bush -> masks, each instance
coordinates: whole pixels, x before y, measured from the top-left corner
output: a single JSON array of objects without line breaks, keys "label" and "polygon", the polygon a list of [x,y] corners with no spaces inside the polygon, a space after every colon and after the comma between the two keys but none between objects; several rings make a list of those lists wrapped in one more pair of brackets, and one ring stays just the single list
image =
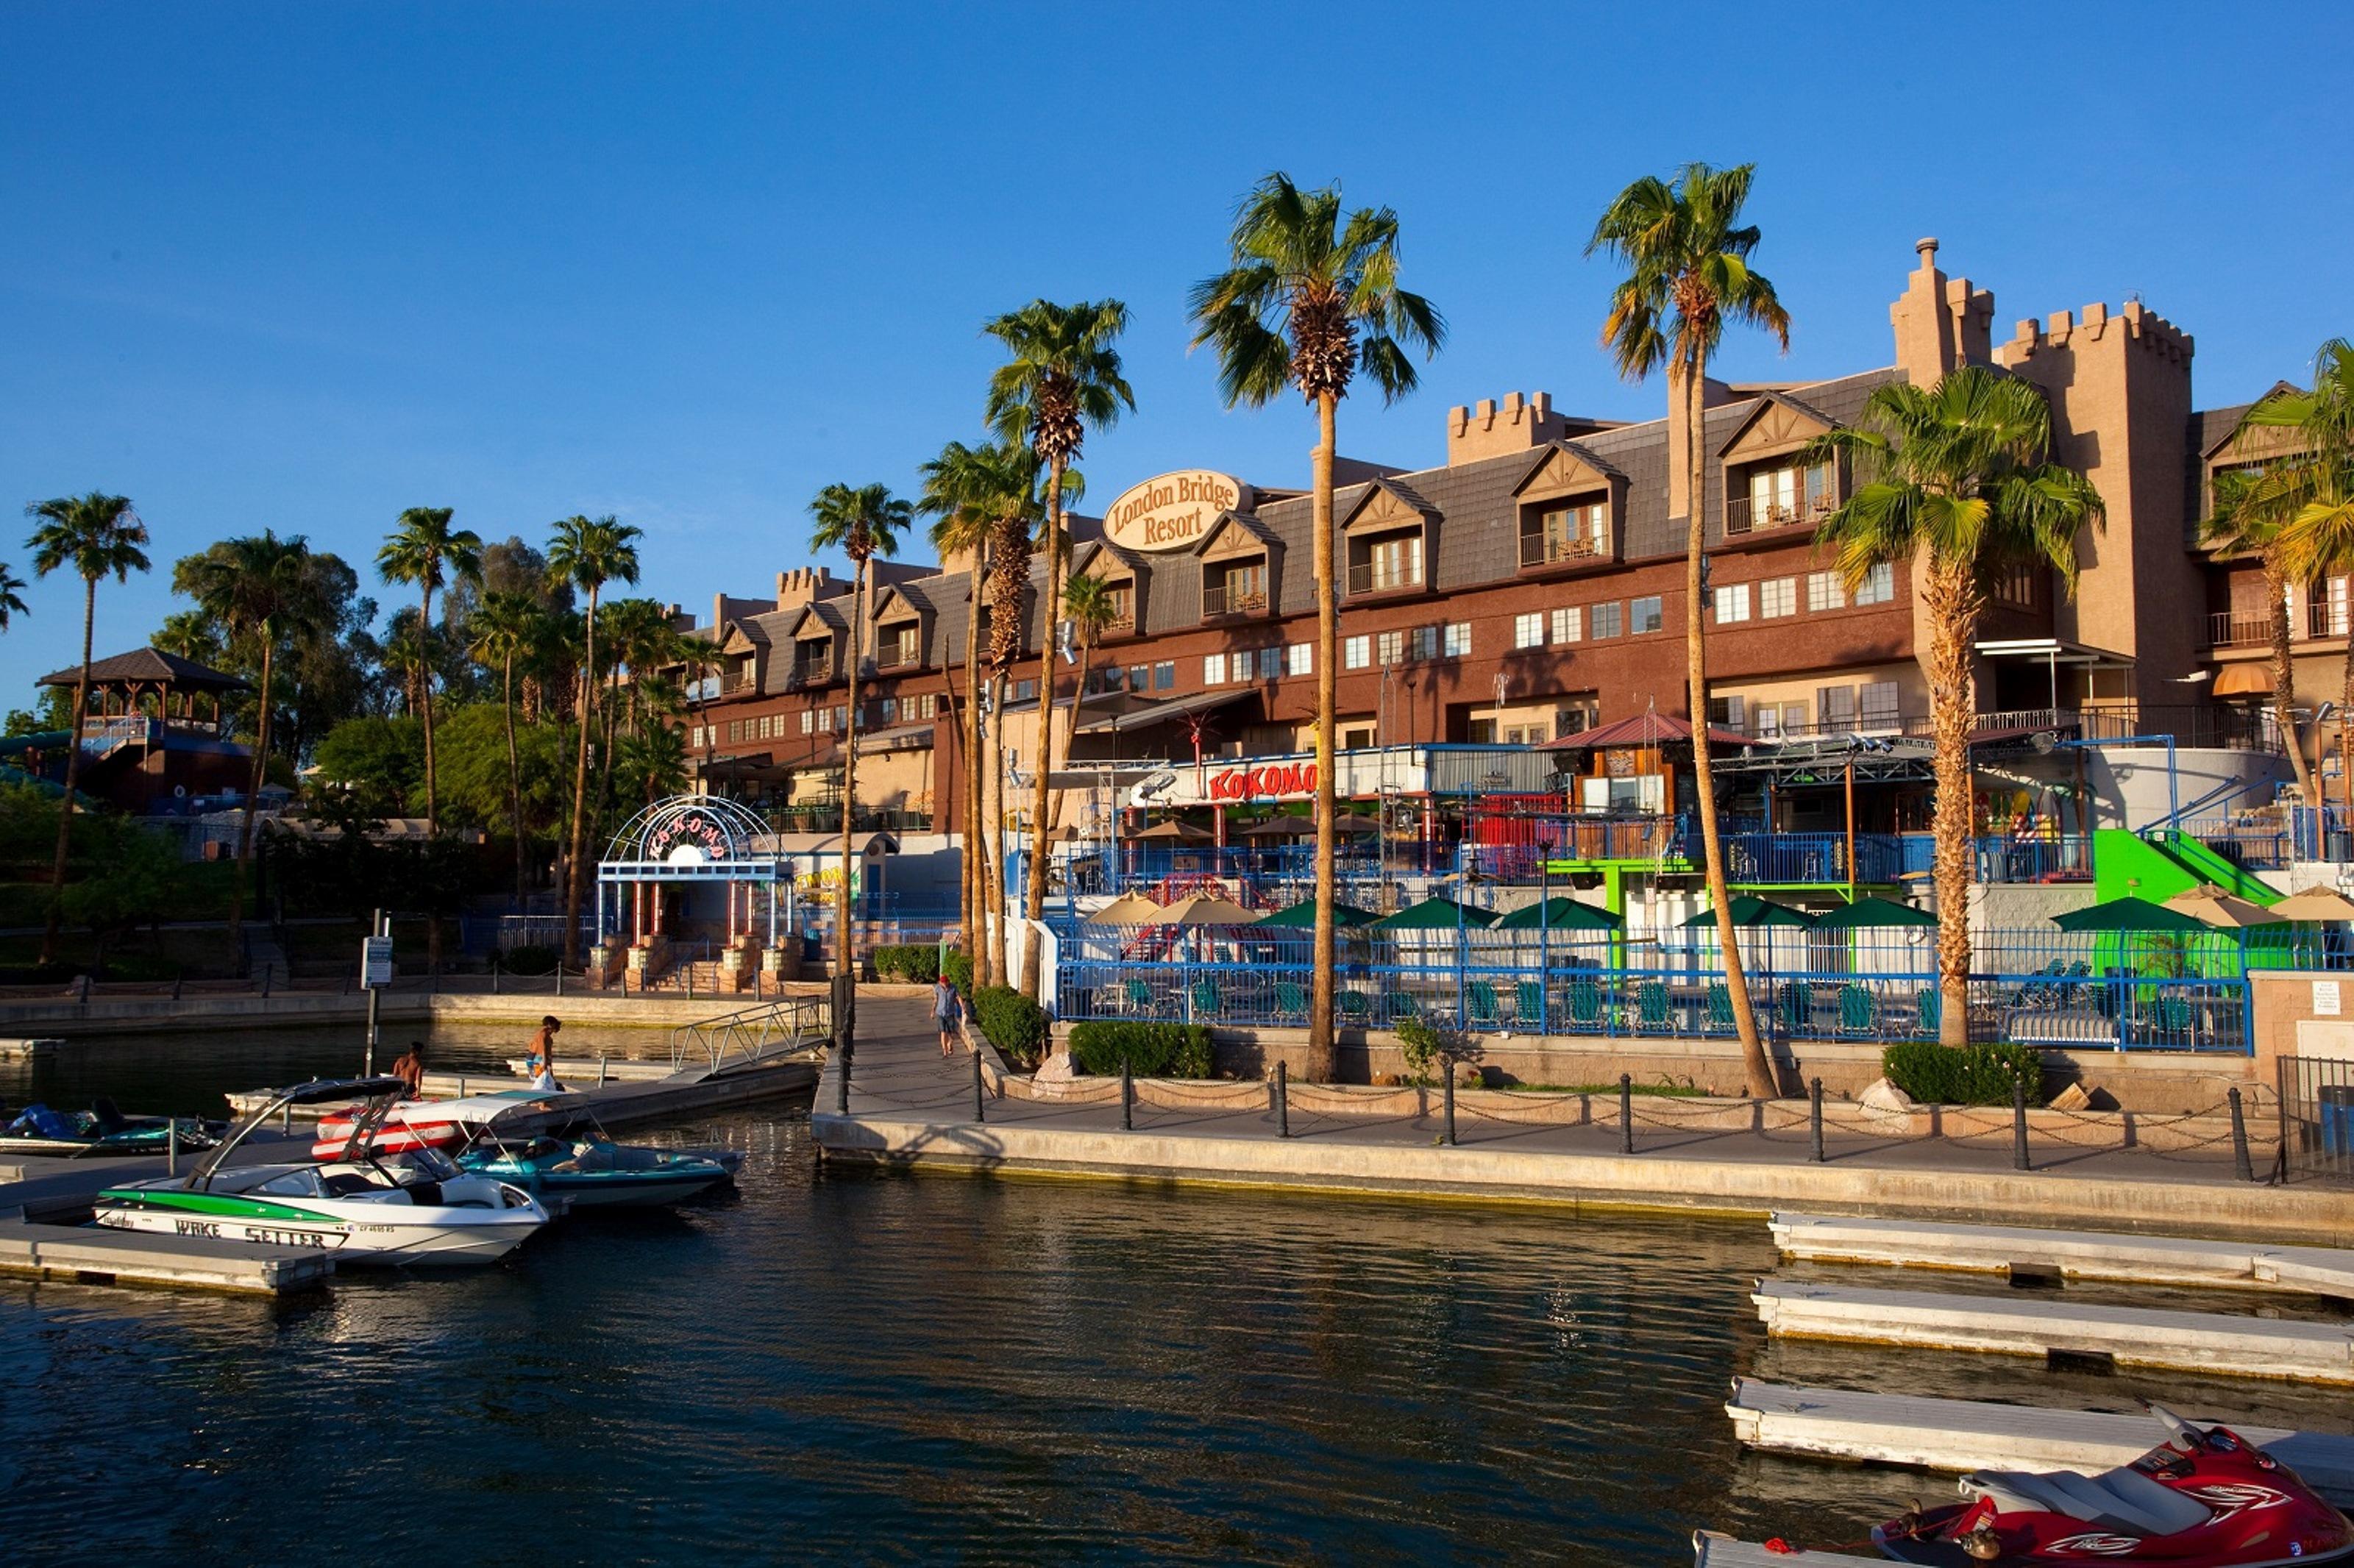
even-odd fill
[{"label": "bush", "polygon": [[1075,1065],[1087,1075],[1116,1075],[1125,1059],[1133,1075],[1199,1079],[1212,1076],[1213,1056],[1210,1032],[1206,1026],[1136,1021],[1088,1021],[1075,1025],[1070,1033],[1070,1051]]},{"label": "bush", "polygon": [[1882,1069],[1887,1077],[1915,1101],[1925,1104],[1988,1106],[2010,1104],[2014,1083],[2025,1086],[2027,1104],[2038,1107],[2045,1102],[2041,1055],[2034,1047],[2014,1043],[1976,1044],[1959,1049],[1925,1042],[1889,1045],[1882,1053]]},{"label": "bush", "polygon": [[938,948],[928,944],[878,946],[872,951],[871,959],[877,980],[932,984],[938,978]]},{"label": "bush", "polygon": [[526,944],[509,948],[500,955],[498,961],[500,968],[506,972],[521,976],[542,976],[553,973],[557,967],[559,957],[558,950],[549,946]]},{"label": "bush", "polygon": [[1026,1070],[1038,1065],[1048,1033],[1048,1020],[1043,1009],[1034,1001],[1008,987],[992,987],[981,989],[973,999],[973,1016],[991,1044],[1016,1065]]},{"label": "bush", "polygon": [[970,956],[960,950],[950,950],[940,967],[955,988],[970,1005],[973,991],[973,964]]}]

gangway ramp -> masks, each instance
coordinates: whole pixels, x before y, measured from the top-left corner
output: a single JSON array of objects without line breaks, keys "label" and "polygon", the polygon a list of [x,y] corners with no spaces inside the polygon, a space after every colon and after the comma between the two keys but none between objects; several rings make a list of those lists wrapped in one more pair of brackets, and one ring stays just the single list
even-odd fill
[{"label": "gangway ramp", "polygon": [[1804,1262],[1876,1265],[2103,1281],[2300,1292],[2354,1300],[2354,1251],[2110,1233],[2075,1232],[2024,1226],[1981,1226],[1776,1212],[1768,1222],[1782,1255]]},{"label": "gangway ramp", "polygon": [[[1796,1386],[1737,1378],[1725,1408],[1738,1439],[1752,1448],[1797,1456],[1888,1464],[1960,1473],[1979,1469],[2099,1470],[2132,1462],[2164,1440],[2165,1431],[2149,1416]],[[2289,1466],[2326,1499],[2341,1507],[2354,1502],[2354,1436],[2297,1431],[2225,1420],[2221,1423]]]},{"label": "gangway ramp", "polygon": [[2013,1298],[1856,1288],[1808,1282],[1762,1280],[1752,1294],[1762,1321],[1772,1337],[2042,1357],[2057,1354],[2095,1358],[2111,1364],[2354,1387],[2354,1325],[2087,1304],[2056,1297]]}]

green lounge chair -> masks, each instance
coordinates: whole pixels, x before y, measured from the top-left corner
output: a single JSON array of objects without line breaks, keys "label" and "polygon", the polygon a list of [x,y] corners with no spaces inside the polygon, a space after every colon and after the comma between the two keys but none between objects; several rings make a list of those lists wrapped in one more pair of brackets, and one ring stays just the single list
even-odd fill
[{"label": "green lounge chair", "polygon": [[1601,1032],[1605,1022],[1605,1007],[1602,989],[1595,980],[1583,978],[1573,980],[1569,988],[1569,1010],[1571,1029],[1580,1033]]},{"label": "green lounge chair", "polygon": [[1668,989],[1662,981],[1649,979],[1638,983],[1636,995],[1636,1029],[1638,1033],[1673,1033],[1674,1024]]},{"label": "green lounge chair", "polygon": [[1469,1027],[1486,1029],[1499,1027],[1503,1022],[1500,1002],[1492,983],[1485,980],[1471,981],[1466,989]]},{"label": "green lounge chair", "polygon": [[1923,1039],[1935,1040],[1941,1035],[1942,993],[1934,988],[1925,988],[1918,991],[1916,998],[1916,1035]]},{"label": "green lounge chair", "polygon": [[1150,986],[1141,979],[1129,979],[1124,984],[1127,1010],[1131,1014],[1149,1017],[1156,1012],[1155,999]]},{"label": "green lounge chair", "polygon": [[1196,1022],[1218,1017],[1223,1011],[1223,1001],[1218,985],[1214,981],[1207,980],[1197,980],[1190,988],[1190,996],[1193,1017]]},{"label": "green lounge chair", "polygon": [[1363,991],[1345,989],[1338,991],[1335,998],[1336,1014],[1341,1022],[1360,1027],[1369,1025],[1372,1020],[1372,1000]]},{"label": "green lounge chair", "polygon": [[1394,1023],[1405,1018],[1420,1016],[1420,1008],[1415,998],[1407,992],[1394,990],[1384,993],[1383,1000],[1383,1013],[1387,1021]]},{"label": "green lounge chair", "polygon": [[1792,1036],[1800,1035],[1812,1026],[1813,997],[1811,988],[1804,981],[1787,980],[1778,988],[1777,1000],[1785,1034]]},{"label": "green lounge chair", "polygon": [[1735,1026],[1728,988],[1722,982],[1712,981],[1707,986],[1704,1033],[1711,1034],[1735,1033]]},{"label": "green lounge chair", "polygon": [[[1295,982],[1279,980],[1276,985],[1276,1015],[1281,1022],[1306,1019],[1310,1011],[1310,1002],[1305,988]],[[1356,993],[1341,992],[1341,996],[1349,996]],[[1345,1014],[1345,1007],[1338,1009]]]},{"label": "green lounge chair", "polygon": [[1842,1037],[1854,1038],[1867,1037],[1875,1033],[1877,1024],[1876,998],[1868,988],[1859,983],[1850,982],[1841,986],[1839,994],[1839,1033]]},{"label": "green lounge chair", "polygon": [[1542,1031],[1547,1024],[1544,987],[1541,981],[1521,980],[1516,985],[1515,1021],[1524,1031]]}]

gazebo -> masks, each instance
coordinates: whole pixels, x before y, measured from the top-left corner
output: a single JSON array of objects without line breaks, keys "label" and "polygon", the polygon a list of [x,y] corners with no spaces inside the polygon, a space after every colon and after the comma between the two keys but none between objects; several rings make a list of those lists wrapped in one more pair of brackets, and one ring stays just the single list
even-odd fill
[{"label": "gazebo", "polygon": [[639,983],[659,976],[668,964],[678,925],[694,916],[710,925],[709,911],[690,908],[716,895],[723,907],[717,926],[725,934],[717,944],[721,983],[733,990],[747,985],[764,951],[779,955],[779,913],[777,887],[790,884],[790,869],[766,821],[742,805],[722,797],[685,795],[668,798],[641,810],[615,836],[598,867],[598,947],[590,968],[599,980],[609,980],[619,966]]},{"label": "gazebo", "polygon": [[[225,701],[251,688],[244,679],[151,646],[98,660],[90,668],[90,704],[76,727],[82,765],[80,788],[129,810],[146,811],[184,800],[250,788],[251,751],[229,739],[230,721]],[[72,691],[81,680],[79,665],[42,676],[37,684]]]}]

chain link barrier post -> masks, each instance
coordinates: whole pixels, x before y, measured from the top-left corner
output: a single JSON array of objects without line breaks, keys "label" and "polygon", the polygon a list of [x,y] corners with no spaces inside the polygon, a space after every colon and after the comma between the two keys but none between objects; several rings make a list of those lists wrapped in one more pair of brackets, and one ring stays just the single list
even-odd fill
[{"label": "chain link barrier post", "polygon": [[1456,1116],[1456,1088],[1453,1061],[1444,1059],[1445,1077],[1443,1091],[1444,1140],[1447,1145],[1453,1146],[1457,1144]]},{"label": "chain link barrier post", "polygon": [[1124,1054],[1121,1063],[1120,1093],[1121,1118],[1120,1123],[1122,1130],[1133,1130],[1132,1114],[1134,1100],[1134,1094],[1130,1063]]},{"label": "chain link barrier post", "polygon": [[1822,1080],[1818,1076],[1811,1080],[1809,1087],[1810,1109],[1810,1150],[1812,1161],[1819,1164],[1826,1161],[1823,1113],[1824,1099]]},{"label": "chain link barrier post", "polygon": [[1288,1063],[1278,1058],[1273,1081],[1274,1107],[1277,1115],[1278,1138],[1288,1139],[1290,1135],[1288,1110]]},{"label": "chain link barrier post", "polygon": [[1632,1117],[1631,1075],[1622,1073],[1619,1083],[1620,1152],[1629,1156],[1634,1153],[1634,1137]]},{"label": "chain link barrier post", "polygon": [[2031,1169],[2029,1142],[2026,1101],[2026,1088],[2023,1079],[2013,1078],[2013,1098],[2014,1169],[2024,1171]]},{"label": "chain link barrier post", "polygon": [[972,1053],[972,1080],[975,1122],[985,1122],[985,1088],[981,1054],[977,1050]]},{"label": "chain link barrier post", "polygon": [[2254,1178],[2245,1124],[2242,1095],[2239,1087],[2233,1085],[2227,1091],[2234,1162],[2235,1175],[2242,1181],[2253,1181]]}]

